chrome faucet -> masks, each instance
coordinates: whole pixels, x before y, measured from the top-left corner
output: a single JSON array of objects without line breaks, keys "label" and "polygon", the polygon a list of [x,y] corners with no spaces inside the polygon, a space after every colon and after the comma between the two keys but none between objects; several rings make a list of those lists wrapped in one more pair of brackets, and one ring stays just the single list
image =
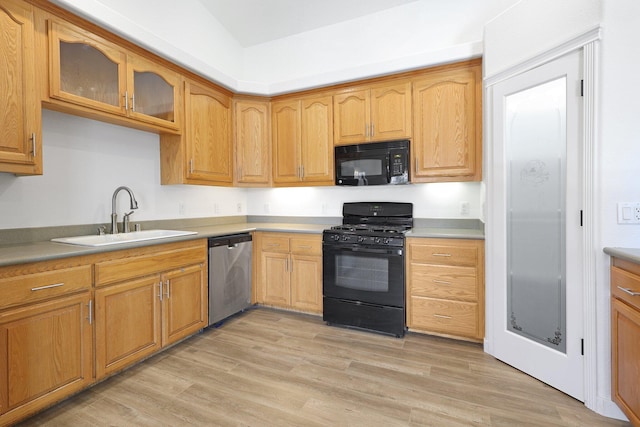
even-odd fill
[{"label": "chrome faucet", "polygon": [[[138,205],[134,195],[131,189],[125,186],[119,186],[114,192],[112,198],[111,228],[111,234],[118,234],[117,216],[116,203],[117,195],[121,190],[125,190],[129,193],[130,199],[130,209],[137,209]],[[129,232],[129,216],[134,212],[132,211],[124,215],[123,228],[123,232]]]}]

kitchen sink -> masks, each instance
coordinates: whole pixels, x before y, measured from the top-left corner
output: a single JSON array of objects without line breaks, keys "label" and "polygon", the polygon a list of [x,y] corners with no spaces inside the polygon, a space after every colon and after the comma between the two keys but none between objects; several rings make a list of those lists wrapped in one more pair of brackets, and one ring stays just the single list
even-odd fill
[{"label": "kitchen sink", "polygon": [[189,231],[169,230],[155,229],[153,230],[147,230],[116,234],[94,235],[77,236],[51,239],[54,242],[83,246],[98,247],[102,246],[122,244],[149,240],[162,239],[197,234],[195,231]]}]

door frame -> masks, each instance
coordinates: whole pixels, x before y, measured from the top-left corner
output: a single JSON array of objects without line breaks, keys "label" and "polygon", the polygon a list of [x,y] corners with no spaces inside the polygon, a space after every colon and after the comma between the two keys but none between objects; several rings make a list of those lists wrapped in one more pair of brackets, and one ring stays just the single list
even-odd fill
[{"label": "door frame", "polygon": [[496,184],[496,178],[488,162],[493,158],[493,135],[501,130],[493,128],[494,117],[493,110],[494,101],[493,88],[498,83],[578,50],[583,50],[584,102],[583,106],[582,129],[583,163],[582,168],[584,222],[582,227],[583,241],[582,259],[584,287],[583,291],[584,375],[584,405],[599,413],[608,413],[603,402],[599,401],[597,393],[597,352],[596,293],[596,253],[595,240],[598,224],[595,207],[595,155],[596,137],[598,132],[596,117],[599,58],[599,43],[602,29],[598,26],[559,45],[484,80],[484,156],[485,183],[486,187],[485,220],[485,259],[486,283],[485,330],[484,351],[494,356],[493,335],[494,325],[500,321],[495,314],[496,287],[491,285],[504,273],[495,264],[493,254],[499,240],[491,237],[504,232],[492,214],[497,201],[492,190]]}]

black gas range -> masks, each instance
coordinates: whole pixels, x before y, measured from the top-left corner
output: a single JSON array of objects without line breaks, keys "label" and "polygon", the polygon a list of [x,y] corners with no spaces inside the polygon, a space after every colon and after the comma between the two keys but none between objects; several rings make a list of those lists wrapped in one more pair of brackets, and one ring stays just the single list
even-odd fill
[{"label": "black gas range", "polygon": [[343,224],[323,231],[323,318],[327,324],[332,324],[386,333],[399,337],[405,334],[405,234],[413,225],[413,205],[409,203],[371,202],[358,202],[343,204]]}]

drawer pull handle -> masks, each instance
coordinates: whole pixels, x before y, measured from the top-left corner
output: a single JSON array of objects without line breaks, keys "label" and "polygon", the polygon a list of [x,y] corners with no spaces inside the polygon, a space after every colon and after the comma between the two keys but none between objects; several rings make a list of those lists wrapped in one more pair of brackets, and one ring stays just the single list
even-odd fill
[{"label": "drawer pull handle", "polygon": [[301,246],[297,246],[301,249],[311,249],[311,246],[309,245],[299,245]]},{"label": "drawer pull handle", "polygon": [[432,315],[437,318],[449,319],[453,319],[451,318],[453,317],[449,316],[436,314]]},{"label": "drawer pull handle", "polygon": [[451,283],[450,281],[446,281],[434,279],[433,282],[439,284],[443,284],[450,285]]},{"label": "drawer pull handle", "polygon": [[64,283],[56,283],[58,284],[54,284],[38,287],[32,288],[31,291],[36,291],[53,288],[64,286]]},{"label": "drawer pull handle", "polygon": [[443,257],[451,257],[451,254],[445,253],[433,253],[432,256]]},{"label": "drawer pull handle", "polygon": [[272,247],[277,247],[281,245],[278,243],[270,243],[268,244],[267,245],[267,246]]},{"label": "drawer pull handle", "polygon": [[624,288],[620,286],[617,286],[620,290],[632,296],[640,296],[640,292],[635,292],[627,288]]}]

